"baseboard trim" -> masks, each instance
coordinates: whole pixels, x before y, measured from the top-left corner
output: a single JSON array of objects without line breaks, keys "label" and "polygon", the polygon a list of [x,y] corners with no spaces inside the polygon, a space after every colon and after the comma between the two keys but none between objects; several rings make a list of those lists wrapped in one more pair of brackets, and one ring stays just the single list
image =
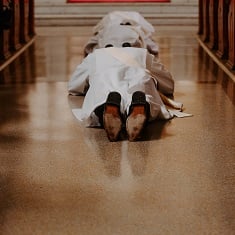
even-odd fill
[{"label": "baseboard trim", "polygon": [[235,105],[235,70],[232,70],[227,67],[226,62],[227,61],[223,61],[218,58],[215,53],[213,53],[201,39],[199,35],[197,37],[199,44],[205,52],[215,63],[224,73],[227,76],[221,76],[217,78],[218,83],[220,83],[225,92],[233,104]]},{"label": "baseboard trim", "polygon": [[0,65],[0,71],[1,71],[11,63],[21,54],[35,41],[35,36],[33,37],[24,45],[12,55],[5,61],[1,64]]},{"label": "baseboard trim", "polygon": [[213,60],[229,77],[233,80],[234,83],[235,81],[235,70],[234,72],[229,69],[213,52],[209,49],[201,39],[198,35],[197,38],[197,39],[200,45]]}]

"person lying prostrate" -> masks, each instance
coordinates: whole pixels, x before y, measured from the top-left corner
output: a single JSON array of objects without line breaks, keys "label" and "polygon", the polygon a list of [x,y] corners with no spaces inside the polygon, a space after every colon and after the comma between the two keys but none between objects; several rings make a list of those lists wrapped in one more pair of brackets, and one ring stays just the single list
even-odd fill
[{"label": "person lying prostrate", "polygon": [[[88,127],[100,126],[104,128],[110,141],[117,141],[124,126],[130,141],[134,141],[140,139],[147,123],[156,119],[171,119],[174,115],[167,108],[161,97],[168,99],[164,95],[173,95],[174,89],[174,81],[170,73],[164,67],[153,55],[149,53],[147,49],[130,47],[108,47],[95,50],[83,59],[82,63],[78,65],[71,78],[68,84],[68,91],[70,95],[85,95],[83,104],[81,109],[76,112],[77,117]],[[181,110],[182,104],[174,101],[172,105]]]},{"label": "person lying prostrate", "polygon": [[[86,56],[90,53],[95,49],[102,48],[104,47],[100,41],[105,39],[107,43],[109,39],[115,39],[115,44],[119,44],[125,40],[126,43],[132,43],[126,39],[127,35],[131,37],[135,36],[135,43],[141,42],[141,47],[147,49],[152,55],[158,56],[159,49],[158,45],[152,38],[152,36],[155,31],[154,27],[142,16],[138,12],[130,11],[113,11],[104,16],[102,20],[93,28],[93,36],[89,39],[84,48],[84,56]],[[110,42],[107,44],[112,44]],[[125,32],[125,28],[127,29]]]}]

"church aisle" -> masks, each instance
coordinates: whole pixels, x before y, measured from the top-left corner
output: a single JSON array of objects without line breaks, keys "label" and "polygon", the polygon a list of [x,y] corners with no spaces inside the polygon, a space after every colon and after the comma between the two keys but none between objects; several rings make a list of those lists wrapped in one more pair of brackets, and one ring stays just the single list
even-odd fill
[{"label": "church aisle", "polygon": [[235,169],[234,165],[235,113],[234,105],[223,90],[221,80],[224,75],[203,52],[198,45],[195,28],[185,27],[176,28],[168,27],[160,27],[156,29],[155,40],[160,44],[160,58],[176,79],[175,99],[184,103],[185,112],[192,113],[193,117],[152,122],[146,130],[146,137],[143,141],[133,142],[126,140],[115,142],[109,142],[103,129],[84,128],[73,116],[71,109],[82,105],[83,97],[72,97],[67,95],[67,82],[76,65],[82,60],[82,48],[90,34],[92,28],[49,28],[43,27],[37,29],[37,37],[35,43],[13,63],[0,73],[0,207],[0,234],[5,235],[49,234],[54,235],[74,234],[85,235],[185,235],[218,234],[229,235],[235,232]]}]

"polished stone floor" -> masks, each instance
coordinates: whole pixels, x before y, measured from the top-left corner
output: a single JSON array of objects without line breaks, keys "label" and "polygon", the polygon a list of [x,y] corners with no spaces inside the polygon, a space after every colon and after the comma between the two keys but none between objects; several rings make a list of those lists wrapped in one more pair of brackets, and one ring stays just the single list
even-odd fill
[{"label": "polished stone floor", "polygon": [[83,44],[91,34],[90,28],[52,28],[38,28],[35,43],[13,63],[0,73],[0,235],[63,235],[67,234],[78,235],[203,235],[235,235],[235,109],[220,81],[224,75],[201,50],[196,39],[196,29],[188,27],[173,28],[158,27],[154,38],[160,45],[160,58],[176,79],[175,99],[184,103],[185,112],[192,113],[194,117],[178,118],[166,122],[157,121],[148,126],[143,141],[133,142],[126,140],[115,142],[109,142],[103,129],[84,128],[72,114],[71,108],[81,106],[84,97],[68,97],[67,92],[67,82],[76,65],[81,61]]}]

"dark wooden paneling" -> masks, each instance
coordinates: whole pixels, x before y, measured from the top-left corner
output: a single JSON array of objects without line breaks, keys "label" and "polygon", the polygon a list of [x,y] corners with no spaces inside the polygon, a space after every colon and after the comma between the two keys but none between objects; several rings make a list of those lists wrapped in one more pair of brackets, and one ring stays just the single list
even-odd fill
[{"label": "dark wooden paneling", "polygon": [[228,56],[228,17],[228,11],[229,1],[225,0],[219,0],[218,3],[218,43],[217,56],[222,59],[226,59]]},{"label": "dark wooden paneling", "polygon": [[1,20],[0,25],[0,66],[5,63],[8,59],[19,51],[23,47],[33,38],[35,34],[34,23],[34,0],[0,0],[0,14],[5,8],[10,9],[10,16],[11,21],[7,24],[2,20],[2,16],[0,15]]},{"label": "dark wooden paneling", "polygon": [[198,31],[200,39],[203,45],[207,47],[220,61],[224,65],[230,70],[235,70],[235,0],[199,0],[199,26]]},{"label": "dark wooden paneling", "polygon": [[228,57],[228,61],[227,63],[228,65],[231,69],[235,69],[235,4],[234,0],[231,0],[230,2],[228,16],[228,40],[229,48]]}]

